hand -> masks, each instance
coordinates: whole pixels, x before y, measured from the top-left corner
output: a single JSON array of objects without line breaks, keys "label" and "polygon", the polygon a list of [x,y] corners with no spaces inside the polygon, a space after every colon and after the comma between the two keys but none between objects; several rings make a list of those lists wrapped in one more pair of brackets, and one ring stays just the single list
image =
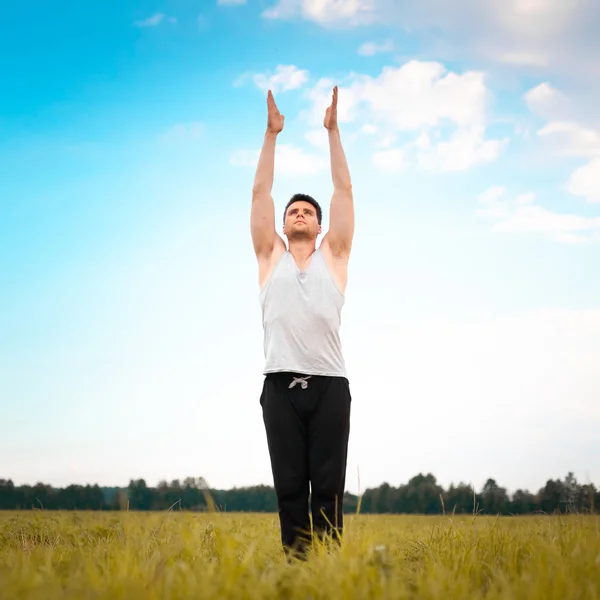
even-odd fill
[{"label": "hand", "polygon": [[331,104],[326,110],[324,121],[324,127],[330,131],[334,131],[338,129],[337,112],[338,88],[336,85],[333,89],[332,100]]},{"label": "hand", "polygon": [[268,115],[268,119],[267,132],[277,134],[283,130],[284,124],[284,116],[279,111],[274,100],[271,90],[269,89],[267,99]]}]

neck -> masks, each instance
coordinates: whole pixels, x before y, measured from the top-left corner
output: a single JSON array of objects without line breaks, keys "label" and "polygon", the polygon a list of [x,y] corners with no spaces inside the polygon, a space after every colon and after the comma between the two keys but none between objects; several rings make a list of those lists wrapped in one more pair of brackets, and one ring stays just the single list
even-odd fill
[{"label": "neck", "polygon": [[299,239],[301,240],[289,240],[289,251],[297,262],[304,262],[313,254],[316,249],[316,241],[307,239],[305,240]]}]

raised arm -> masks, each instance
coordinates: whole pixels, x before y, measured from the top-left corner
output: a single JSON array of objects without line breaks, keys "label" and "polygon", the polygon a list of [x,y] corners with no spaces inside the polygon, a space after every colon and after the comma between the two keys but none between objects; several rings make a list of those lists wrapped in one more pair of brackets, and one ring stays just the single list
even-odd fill
[{"label": "raised arm", "polygon": [[263,144],[257,167],[252,193],[251,224],[251,232],[254,249],[258,259],[268,259],[272,253],[278,237],[275,226],[275,212],[273,199],[271,195],[274,177],[274,163],[276,142],[278,134],[283,130],[284,116],[279,113],[270,89],[267,97],[268,121]]},{"label": "raised arm", "polygon": [[334,256],[338,258],[349,258],[354,232],[354,209],[352,185],[348,166],[341,140],[337,117],[338,87],[333,88],[332,103],[327,109],[324,121],[324,125],[328,132],[330,151],[331,172],[334,188],[330,208],[330,228],[324,239]]}]

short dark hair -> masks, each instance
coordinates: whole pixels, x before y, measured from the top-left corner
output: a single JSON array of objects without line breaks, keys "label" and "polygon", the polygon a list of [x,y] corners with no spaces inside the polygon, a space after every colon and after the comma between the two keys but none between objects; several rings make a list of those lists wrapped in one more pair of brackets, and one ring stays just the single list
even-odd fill
[{"label": "short dark hair", "polygon": [[287,204],[285,208],[283,218],[284,224],[287,213],[288,208],[294,203],[299,201],[303,201],[311,204],[315,209],[317,213],[317,219],[320,226],[322,219],[322,212],[321,208],[319,204],[312,196],[306,194],[298,193],[291,197]]}]

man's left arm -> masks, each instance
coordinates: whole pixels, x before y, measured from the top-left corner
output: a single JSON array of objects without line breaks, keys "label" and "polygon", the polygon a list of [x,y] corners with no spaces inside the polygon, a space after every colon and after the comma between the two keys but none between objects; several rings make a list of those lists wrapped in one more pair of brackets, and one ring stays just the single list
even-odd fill
[{"label": "man's left arm", "polygon": [[334,189],[330,207],[330,228],[327,234],[327,242],[334,256],[339,257],[349,257],[354,233],[354,206],[352,184],[346,157],[343,148],[339,128],[337,122],[337,86],[333,93],[332,103],[327,111],[324,124],[328,131],[330,151],[331,172]]}]

